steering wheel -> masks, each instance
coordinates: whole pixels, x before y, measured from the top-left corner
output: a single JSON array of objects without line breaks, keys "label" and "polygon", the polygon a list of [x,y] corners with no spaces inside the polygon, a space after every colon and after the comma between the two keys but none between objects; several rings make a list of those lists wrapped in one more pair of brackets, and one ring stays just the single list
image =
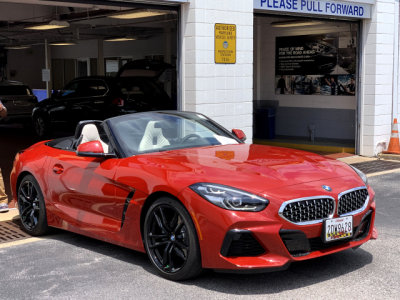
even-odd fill
[{"label": "steering wheel", "polygon": [[191,139],[201,139],[203,138],[198,135],[193,133],[191,134],[190,134],[184,137],[181,142],[184,143],[188,142]]}]

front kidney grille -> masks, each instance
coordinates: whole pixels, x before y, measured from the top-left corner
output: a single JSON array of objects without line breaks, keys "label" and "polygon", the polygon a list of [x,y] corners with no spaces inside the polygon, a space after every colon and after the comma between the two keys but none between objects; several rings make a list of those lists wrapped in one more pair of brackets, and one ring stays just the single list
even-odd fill
[{"label": "front kidney grille", "polygon": [[361,188],[348,192],[344,192],[343,194],[339,195],[338,210],[338,214],[341,215],[348,214],[354,212],[363,208],[368,198],[368,190],[365,188]]},{"label": "front kidney grille", "polygon": [[333,215],[335,206],[335,200],[329,197],[323,198],[320,197],[316,198],[311,198],[294,200],[287,202],[283,204],[280,210],[280,215],[284,218],[291,222],[299,224],[304,223],[317,223],[330,216]]}]

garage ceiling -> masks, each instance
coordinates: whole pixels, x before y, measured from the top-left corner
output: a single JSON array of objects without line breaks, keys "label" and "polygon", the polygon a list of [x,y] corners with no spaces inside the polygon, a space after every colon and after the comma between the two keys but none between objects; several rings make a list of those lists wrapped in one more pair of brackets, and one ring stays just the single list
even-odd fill
[{"label": "garage ceiling", "polygon": [[[46,38],[48,42],[73,41],[96,39],[106,39],[114,37],[123,37],[128,36],[137,39],[146,39],[162,33],[164,29],[169,27],[174,28],[176,25],[177,14],[173,8],[165,10],[165,7],[150,7],[142,5],[119,6],[77,3],[69,3],[62,1],[19,0],[15,1],[0,1],[0,47],[31,45],[44,44]],[[161,12],[157,15],[138,18],[126,19],[119,19],[109,18],[113,15],[130,11],[134,11]],[[54,20],[65,22],[70,26],[65,28],[46,30],[37,30],[27,29],[30,25],[47,23]]]}]

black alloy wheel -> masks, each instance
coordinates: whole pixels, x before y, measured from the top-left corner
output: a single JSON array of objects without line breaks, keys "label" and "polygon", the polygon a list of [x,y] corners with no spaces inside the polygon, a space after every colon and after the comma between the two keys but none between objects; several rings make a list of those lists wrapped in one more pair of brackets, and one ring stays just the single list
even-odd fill
[{"label": "black alloy wheel", "polygon": [[48,230],[47,220],[45,207],[43,195],[40,188],[38,183],[32,175],[26,175],[22,180],[19,186],[18,191],[18,205],[21,222],[25,231],[34,236],[45,234]]},{"label": "black alloy wheel", "polygon": [[183,205],[175,199],[164,197],[154,202],[149,209],[146,215],[144,226],[144,242],[147,253],[151,261],[161,275],[166,278],[172,280],[185,280],[197,276],[201,271],[201,262],[199,245],[195,228],[189,214]]}]

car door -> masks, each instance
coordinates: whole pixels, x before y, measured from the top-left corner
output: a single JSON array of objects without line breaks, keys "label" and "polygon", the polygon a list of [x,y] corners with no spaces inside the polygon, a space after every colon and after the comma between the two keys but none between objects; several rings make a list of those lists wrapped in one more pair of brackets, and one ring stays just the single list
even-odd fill
[{"label": "car door", "polygon": [[71,104],[78,96],[78,91],[79,81],[72,81],[65,86],[63,90],[58,93],[51,98],[51,102],[47,106],[48,115],[51,123],[57,127],[65,127],[69,126],[73,117],[71,113]]},{"label": "car door", "polygon": [[103,159],[77,156],[75,152],[71,151],[62,151],[54,155],[49,155],[48,179],[51,184],[51,201],[54,208],[54,214],[73,226],[78,226],[86,231],[94,231],[93,234],[100,230],[109,231],[119,231],[121,227],[121,222],[125,199],[115,199],[115,187],[114,178],[118,164],[118,159]]},{"label": "car door", "polygon": [[102,120],[107,113],[106,102],[106,95],[109,89],[105,81],[101,79],[95,79],[90,78],[86,79],[82,79],[79,83],[77,92],[78,96],[75,100],[71,102],[71,113],[74,117],[76,122],[77,121],[88,119],[97,119]]}]

